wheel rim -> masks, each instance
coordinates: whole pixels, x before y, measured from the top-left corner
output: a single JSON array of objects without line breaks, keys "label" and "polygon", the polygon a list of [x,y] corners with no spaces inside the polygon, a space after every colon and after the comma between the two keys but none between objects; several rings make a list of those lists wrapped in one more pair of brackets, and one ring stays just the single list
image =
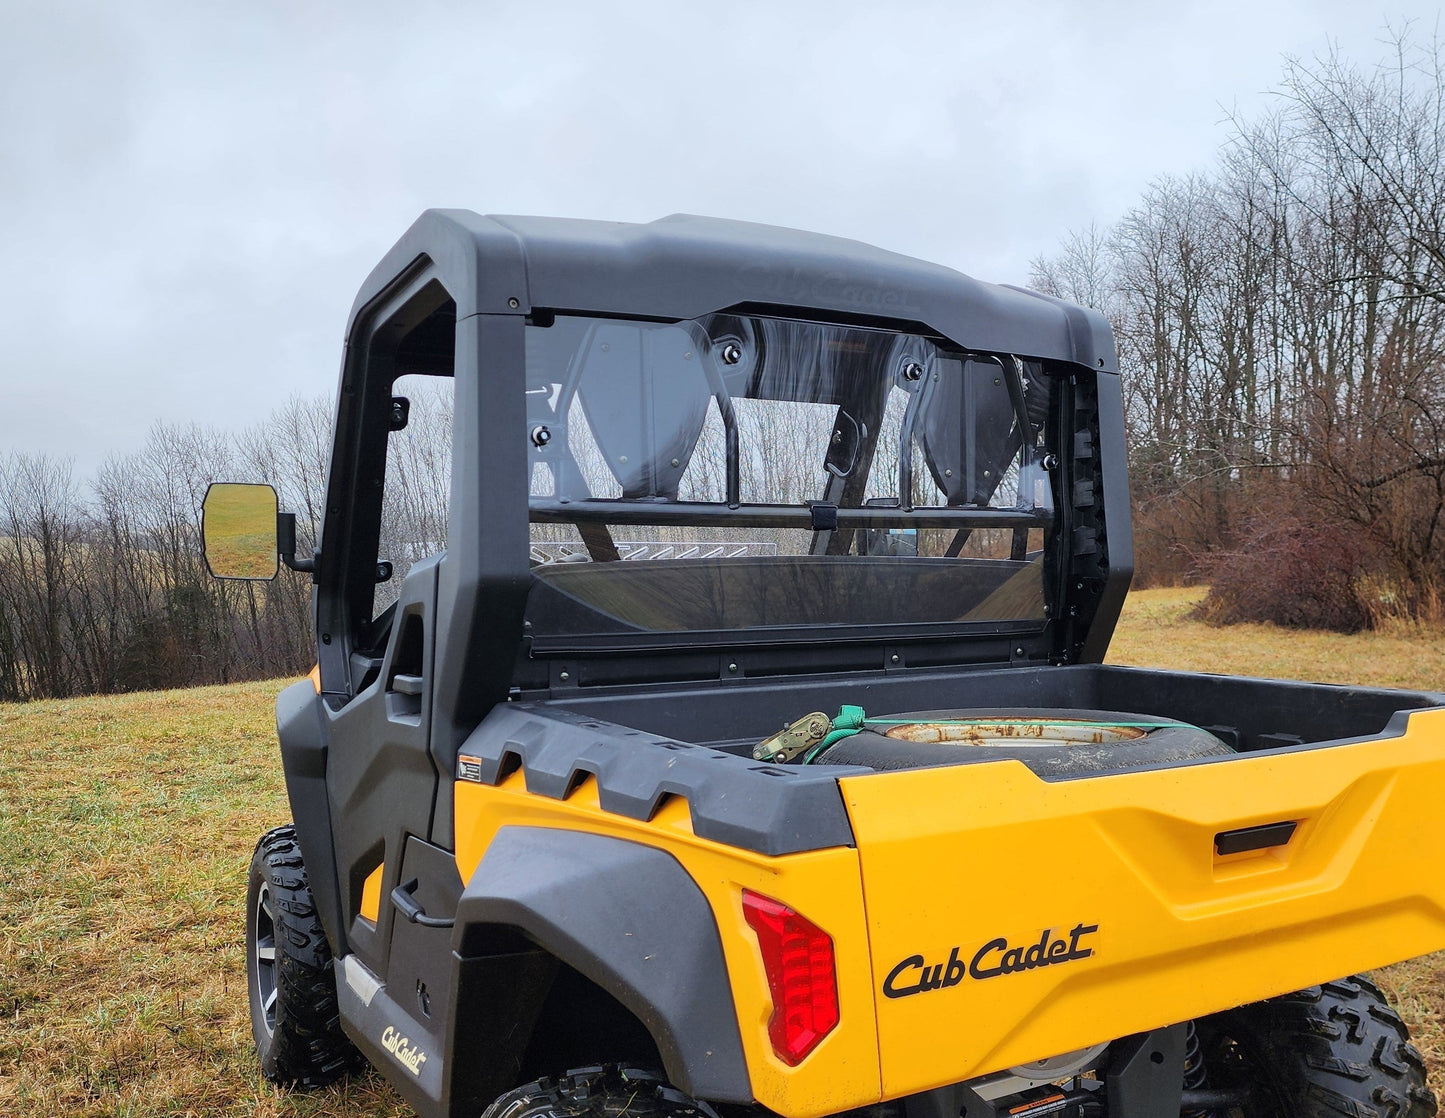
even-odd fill
[{"label": "wheel rim", "polygon": [[276,936],[269,889],[264,883],[258,892],[254,914],[255,942],[254,973],[258,998],[261,1008],[261,1016],[268,1034],[274,1033],[276,1018],[277,984],[276,977]]}]

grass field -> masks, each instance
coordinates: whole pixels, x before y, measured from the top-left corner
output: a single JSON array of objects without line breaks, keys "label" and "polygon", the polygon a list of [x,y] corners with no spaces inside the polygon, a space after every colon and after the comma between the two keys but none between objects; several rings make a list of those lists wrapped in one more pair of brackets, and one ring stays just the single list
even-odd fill
[{"label": "grass field", "polygon": [[[412,1112],[374,1075],[313,1095],[279,1093],[262,1081],[252,1053],[243,968],[242,927],[247,864],[257,834],[287,817],[272,721],[276,683],[0,706],[0,1019],[0,1115],[317,1115],[376,1118]],[[1413,687],[1445,688],[1445,641],[1425,632],[1340,637],[1251,626],[1217,629],[1183,619],[1199,592],[1162,589],[1131,596],[1111,660],[1120,663]],[[1430,1063],[1433,1088],[1443,1090],[1445,955],[1392,966],[1378,975],[1410,1023]]]}]

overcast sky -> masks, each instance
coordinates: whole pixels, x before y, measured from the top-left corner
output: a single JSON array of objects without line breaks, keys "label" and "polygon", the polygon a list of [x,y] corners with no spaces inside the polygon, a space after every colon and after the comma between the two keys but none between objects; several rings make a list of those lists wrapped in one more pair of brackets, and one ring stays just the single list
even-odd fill
[{"label": "overcast sky", "polygon": [[1069,229],[1113,222],[1158,175],[1206,169],[1229,134],[1228,111],[1258,112],[1287,55],[1315,56],[1332,42],[1367,64],[1381,58],[1386,26],[1411,18],[1427,37],[1436,28],[1438,5],[1325,0],[1177,3],[1077,0],[1055,3],[440,3],[141,3],[0,0],[0,449],[71,456],[85,476],[110,452],[134,450],[156,419],[239,427],[258,420],[289,395],[334,391],[346,314],[365,273],[425,207],[645,221],[679,211],[795,226],[848,236],[947,264],[984,279],[1016,283]]}]

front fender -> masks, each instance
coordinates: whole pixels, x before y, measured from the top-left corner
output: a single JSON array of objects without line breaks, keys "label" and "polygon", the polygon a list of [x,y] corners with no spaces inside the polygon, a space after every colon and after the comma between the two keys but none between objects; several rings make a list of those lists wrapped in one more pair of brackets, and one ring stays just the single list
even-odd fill
[{"label": "front fender", "polygon": [[334,957],[341,958],[349,949],[346,937],[346,921],[342,911],[326,783],[328,748],[327,724],[321,708],[321,700],[312,681],[307,678],[284,689],[278,697],[276,707],[278,740],[291,812],[317,911]]},{"label": "front fender", "polygon": [[655,1040],[670,1081],[686,1093],[713,1101],[751,1103],[753,1098],[719,933],[707,899],[677,860],[664,851],[619,839],[571,831],[526,827],[503,827],[489,846],[458,904],[453,944],[459,948],[468,925],[511,925],[612,995],[639,1019]]}]

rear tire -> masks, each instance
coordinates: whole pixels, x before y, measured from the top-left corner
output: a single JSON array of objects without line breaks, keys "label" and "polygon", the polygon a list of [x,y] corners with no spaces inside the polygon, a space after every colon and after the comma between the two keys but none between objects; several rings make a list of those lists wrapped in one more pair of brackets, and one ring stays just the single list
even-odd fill
[{"label": "rear tire", "polygon": [[596,1066],[569,1071],[558,1079],[545,1078],[519,1087],[501,1096],[487,1107],[481,1118],[718,1118],[711,1107],[669,1086],[657,1072]]},{"label": "rear tire", "polygon": [[341,1030],[333,961],[310,889],[293,825],[270,830],[258,843],[251,863],[247,899],[246,959],[252,1028],[263,1075],[281,1086],[313,1089],[335,1080],[357,1066],[361,1056]]},{"label": "rear tire", "polygon": [[1373,983],[1359,975],[1204,1018],[1197,1021],[1209,1089],[1249,1090],[1246,1105],[1222,1113],[1251,1118],[1429,1118],[1436,1113],[1436,1101],[1426,1085],[1425,1067],[1420,1053],[1409,1041],[1407,1028]]}]

